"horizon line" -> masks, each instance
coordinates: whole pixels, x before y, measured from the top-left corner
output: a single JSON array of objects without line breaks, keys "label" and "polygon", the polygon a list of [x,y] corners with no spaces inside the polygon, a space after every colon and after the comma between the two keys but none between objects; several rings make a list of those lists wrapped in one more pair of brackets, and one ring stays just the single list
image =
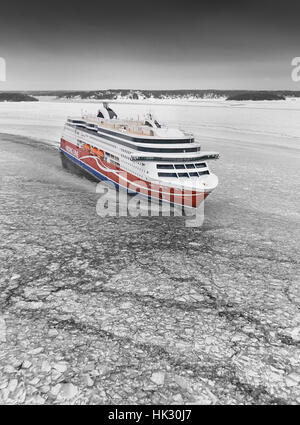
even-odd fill
[{"label": "horizon line", "polygon": [[298,89],[240,89],[242,88],[234,89],[217,89],[213,88],[205,89],[194,88],[190,89],[183,88],[177,89],[143,89],[121,88],[107,88],[105,89],[26,89],[22,89],[0,90],[0,92],[49,92],[83,92],[108,91],[146,91],[155,92],[164,91],[168,92],[185,91],[217,91],[221,92],[232,91],[257,92],[272,92],[276,91],[295,92],[300,92],[300,88]]}]

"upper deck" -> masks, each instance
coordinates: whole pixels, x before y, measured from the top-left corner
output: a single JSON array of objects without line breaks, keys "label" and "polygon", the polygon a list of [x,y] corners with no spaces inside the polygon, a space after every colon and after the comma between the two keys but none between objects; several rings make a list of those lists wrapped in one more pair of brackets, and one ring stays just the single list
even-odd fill
[{"label": "upper deck", "polygon": [[68,118],[68,124],[78,127],[84,128],[90,131],[105,133],[119,138],[138,143],[142,142],[149,143],[153,142],[157,144],[162,143],[194,143],[193,135],[176,128],[169,128],[159,123],[149,112],[143,120],[123,119],[119,119],[114,111],[104,102],[102,107],[98,112],[97,116],[93,115],[84,115],[79,118]]},{"label": "upper deck", "polygon": [[123,136],[126,135],[136,137],[136,136],[144,138],[155,139],[191,139],[193,138],[192,134],[189,134],[178,129],[169,128],[160,124],[159,127],[152,127],[144,123],[148,121],[132,120],[128,120],[114,119],[108,120],[101,118],[93,116],[86,115],[77,119],[72,119],[73,122],[91,124],[99,128],[110,130]]}]

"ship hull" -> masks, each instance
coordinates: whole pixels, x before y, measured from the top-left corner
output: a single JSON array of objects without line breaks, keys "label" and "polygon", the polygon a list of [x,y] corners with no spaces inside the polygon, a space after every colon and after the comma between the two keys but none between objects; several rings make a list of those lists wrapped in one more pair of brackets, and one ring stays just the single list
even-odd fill
[{"label": "ship hull", "polygon": [[137,194],[152,201],[171,204],[173,206],[178,206],[186,208],[197,208],[203,200],[212,192],[208,191],[199,191],[195,189],[181,187],[181,188],[176,187],[166,184],[162,185],[149,181],[141,179],[133,174],[127,172],[97,156],[92,154],[84,149],[79,147],[63,137],[61,140],[60,151],[64,158],[83,170],[96,181],[106,181],[114,184],[115,188],[127,191],[127,193],[136,195]]}]

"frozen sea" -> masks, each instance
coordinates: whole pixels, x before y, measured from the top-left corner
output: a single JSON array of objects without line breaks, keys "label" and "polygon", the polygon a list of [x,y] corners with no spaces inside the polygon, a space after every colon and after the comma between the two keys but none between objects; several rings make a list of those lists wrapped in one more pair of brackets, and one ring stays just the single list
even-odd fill
[{"label": "frozen sea", "polygon": [[151,104],[117,103],[112,106],[121,117],[137,117],[152,111],[162,122],[192,132],[205,150],[219,151],[221,160],[211,163],[211,168],[219,178],[219,185],[205,203],[205,221],[201,228],[186,228],[182,217],[101,218],[96,213],[95,183],[62,169],[58,148],[63,125],[67,117],[97,110],[97,104],[72,102],[0,103],[0,176],[1,180],[0,279],[0,401],[7,403],[107,403],[292,404],[300,404],[300,363],[299,214],[300,100],[268,102],[227,102],[214,100],[181,104]]}]

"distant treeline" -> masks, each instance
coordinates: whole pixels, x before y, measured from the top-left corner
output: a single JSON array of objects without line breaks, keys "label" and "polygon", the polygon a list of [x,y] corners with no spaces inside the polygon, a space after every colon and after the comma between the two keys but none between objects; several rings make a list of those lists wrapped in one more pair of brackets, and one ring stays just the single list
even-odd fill
[{"label": "distant treeline", "polygon": [[0,101],[37,101],[36,96],[53,96],[58,99],[83,100],[123,100],[130,99],[128,100],[167,99],[184,99],[188,100],[207,99],[222,99],[238,101],[249,100],[282,100],[288,97],[300,97],[300,91],[291,91],[287,90],[269,91],[221,90],[214,89],[198,90],[144,90],[122,89],[107,89],[105,90],[81,91],[60,90],[58,91],[38,91],[16,92],[0,92]]},{"label": "distant treeline", "polygon": [[35,96],[55,96],[59,99],[65,98],[66,99],[84,99],[105,100],[130,99],[135,100],[152,99],[213,99],[224,98],[228,100],[278,100],[285,99],[285,97],[300,97],[300,91],[287,91],[289,90],[271,91],[219,90],[215,89],[195,90],[144,90],[122,89],[108,89],[104,90],[82,91],[34,91],[29,93]]},{"label": "distant treeline", "polygon": [[246,101],[249,100],[257,101],[264,100],[285,100],[286,97],[283,94],[271,92],[242,92],[244,93],[239,93],[229,96],[228,96],[226,100]]},{"label": "distant treeline", "polygon": [[16,92],[0,92],[0,102],[9,101],[7,102],[12,102],[31,101],[38,101],[38,99],[37,99],[32,96],[28,94]]}]

